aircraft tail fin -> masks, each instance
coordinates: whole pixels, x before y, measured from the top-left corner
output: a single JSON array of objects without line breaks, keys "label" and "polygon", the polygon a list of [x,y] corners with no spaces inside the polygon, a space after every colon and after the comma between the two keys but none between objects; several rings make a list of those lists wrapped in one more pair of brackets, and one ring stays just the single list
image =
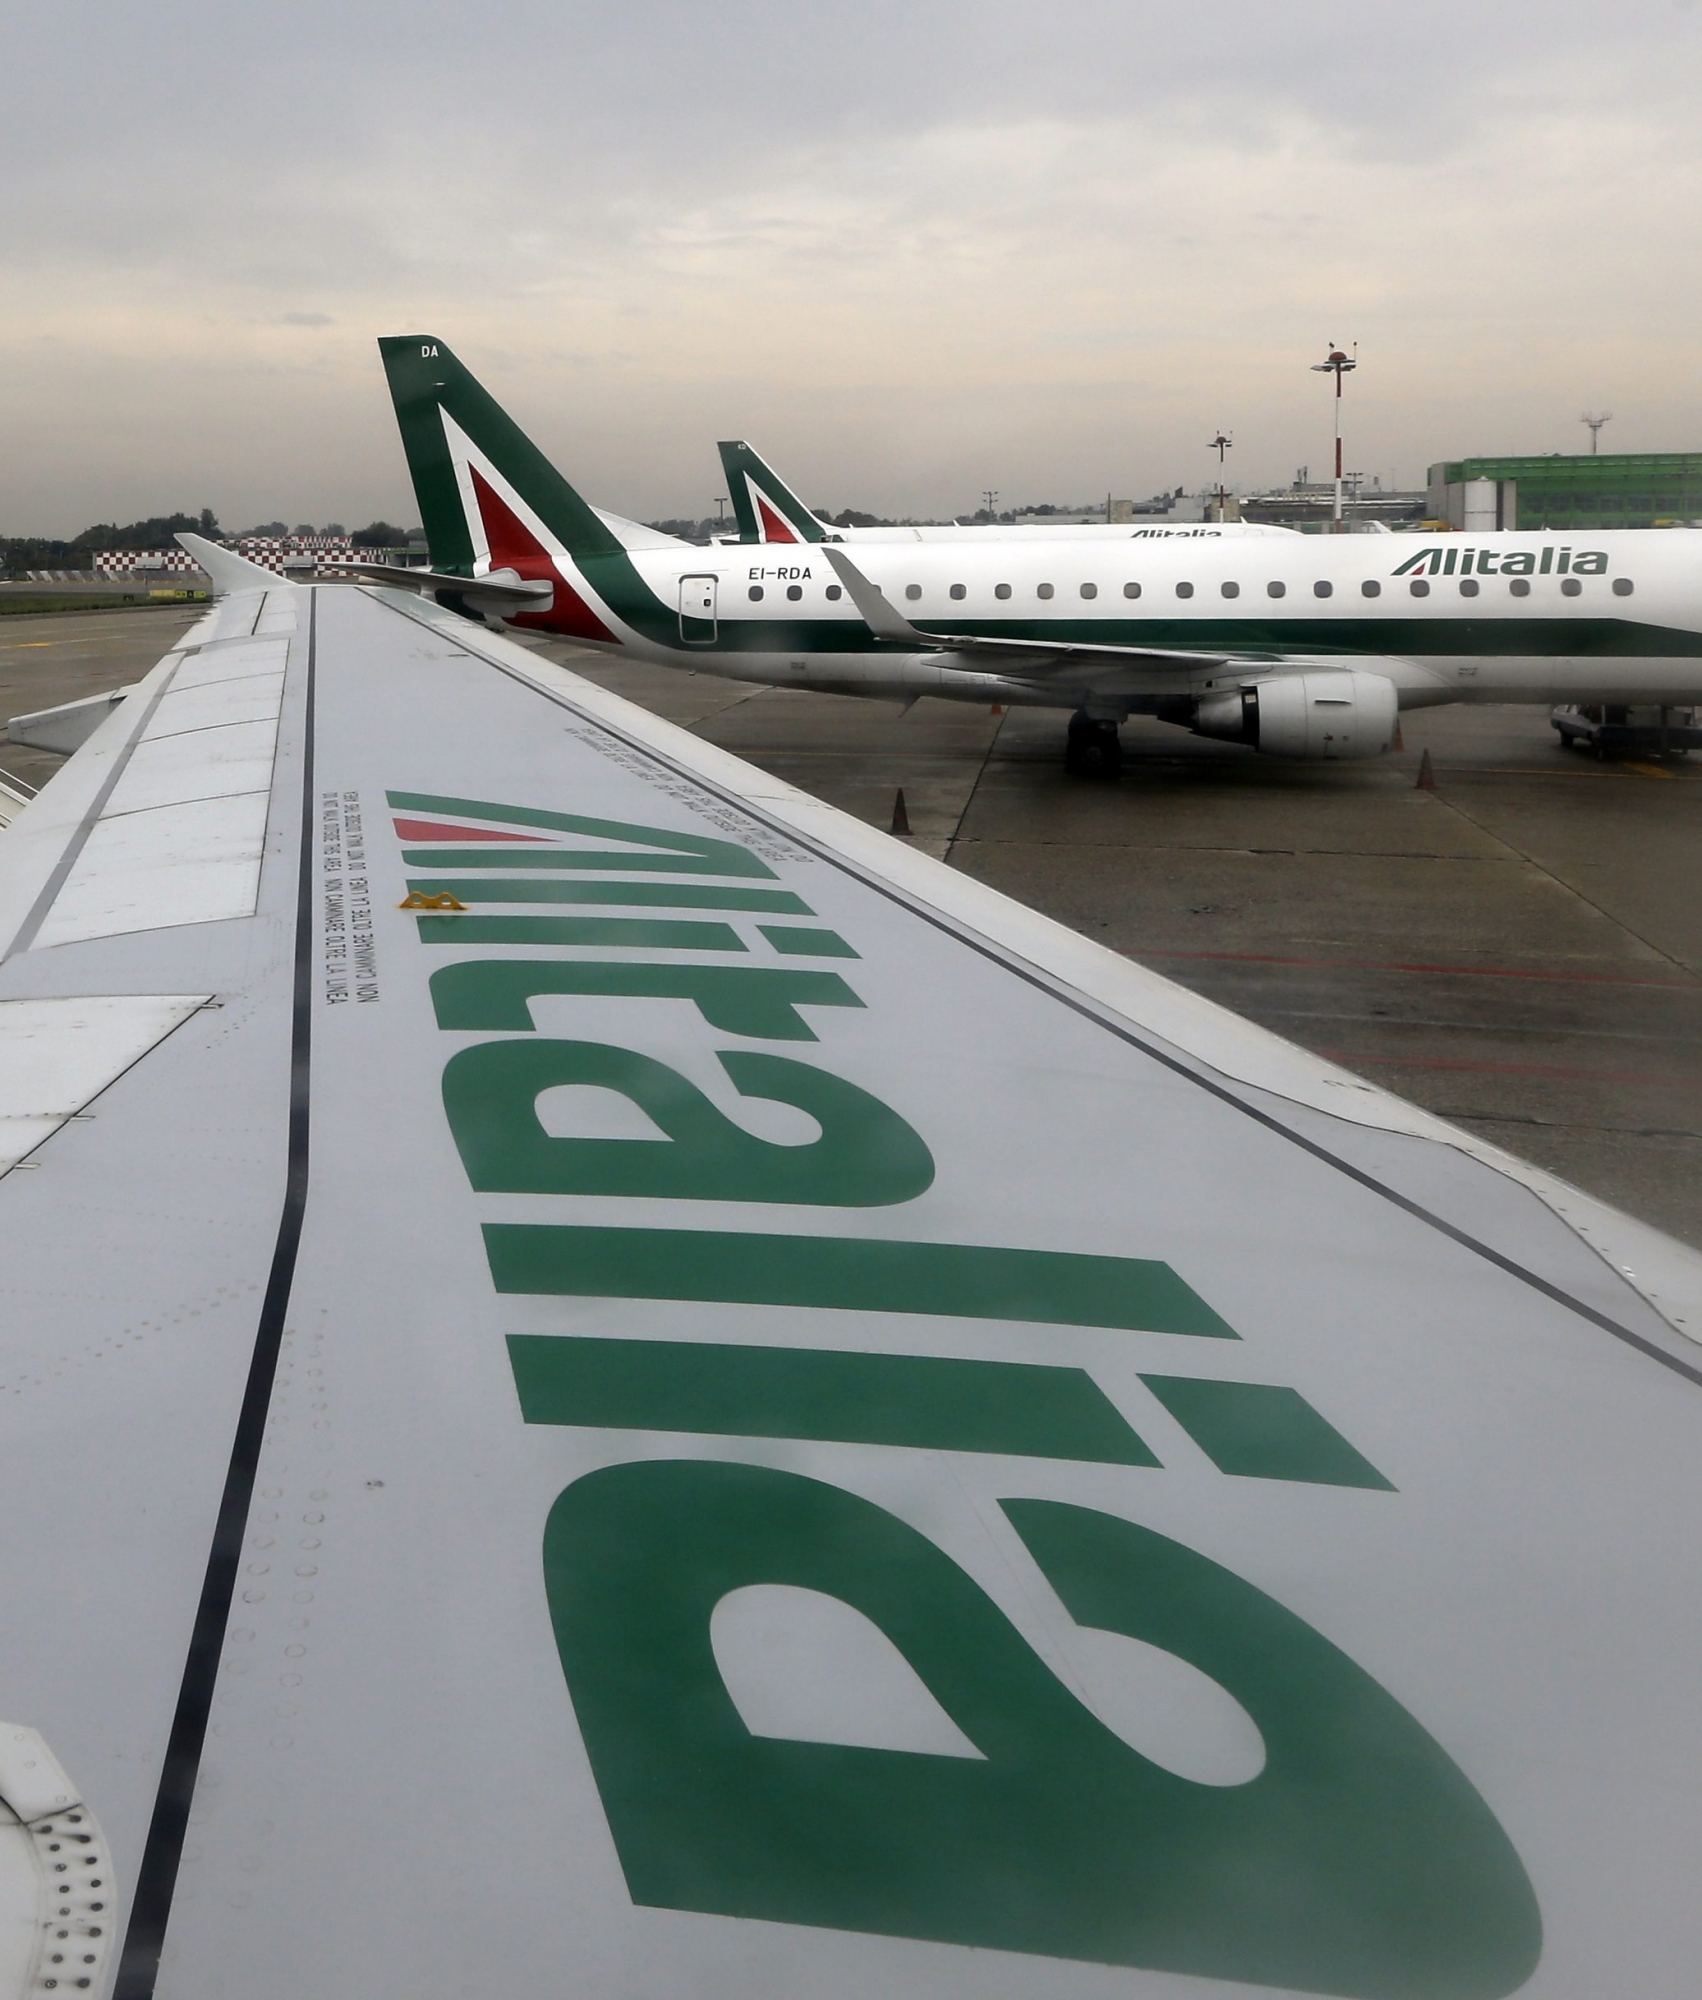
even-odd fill
[{"label": "aircraft tail fin", "polygon": [[741,440],[721,441],[718,446],[742,543],[819,543],[836,538],[750,444]]},{"label": "aircraft tail fin", "polygon": [[515,568],[524,576],[534,558],[563,553],[577,562],[592,557],[624,554],[624,544],[605,519],[580,496],[440,339],[426,334],[380,338],[379,344],[434,570],[472,577],[490,568]]}]

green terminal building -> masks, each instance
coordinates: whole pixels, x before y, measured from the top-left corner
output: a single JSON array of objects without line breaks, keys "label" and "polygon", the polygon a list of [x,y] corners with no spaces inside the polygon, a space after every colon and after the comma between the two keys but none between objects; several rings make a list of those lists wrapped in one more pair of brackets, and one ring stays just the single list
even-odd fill
[{"label": "green terminal building", "polygon": [[1428,474],[1430,518],[1461,529],[1513,528],[1559,530],[1702,526],[1702,453],[1673,453],[1475,457],[1432,465]]}]

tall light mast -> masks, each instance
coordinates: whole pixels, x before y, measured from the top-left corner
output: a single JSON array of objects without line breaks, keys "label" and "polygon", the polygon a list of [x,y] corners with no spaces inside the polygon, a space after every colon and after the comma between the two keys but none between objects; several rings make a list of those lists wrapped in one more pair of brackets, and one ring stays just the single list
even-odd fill
[{"label": "tall light mast", "polygon": [[1218,518],[1221,525],[1226,515],[1227,496],[1222,477],[1222,472],[1226,451],[1233,446],[1232,436],[1220,430],[1207,448],[1217,451],[1220,463],[1220,478],[1217,492],[1218,508]]},{"label": "tall light mast", "polygon": [[1335,435],[1333,532],[1340,534],[1343,529],[1342,384],[1344,375],[1357,367],[1357,361],[1332,344],[1325,363],[1312,365],[1312,372],[1332,373],[1335,379],[1334,386]]},{"label": "tall light mast", "polygon": [[1590,452],[1592,456],[1598,455],[1599,443],[1599,432],[1605,423],[1612,420],[1612,412],[1606,413],[1586,413],[1580,418],[1581,422],[1589,428],[1591,436]]}]

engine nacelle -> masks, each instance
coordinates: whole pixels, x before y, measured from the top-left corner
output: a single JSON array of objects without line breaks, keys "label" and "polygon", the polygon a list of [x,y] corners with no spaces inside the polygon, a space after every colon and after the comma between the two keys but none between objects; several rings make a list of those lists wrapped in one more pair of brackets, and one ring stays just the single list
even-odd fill
[{"label": "engine nacelle", "polygon": [[1392,745],[1397,725],[1398,699],[1394,683],[1382,675],[1356,670],[1322,670],[1263,677],[1222,693],[1205,696],[1198,702],[1192,723],[1195,733],[1248,744],[1263,753],[1302,759],[1355,759],[1383,755]]}]

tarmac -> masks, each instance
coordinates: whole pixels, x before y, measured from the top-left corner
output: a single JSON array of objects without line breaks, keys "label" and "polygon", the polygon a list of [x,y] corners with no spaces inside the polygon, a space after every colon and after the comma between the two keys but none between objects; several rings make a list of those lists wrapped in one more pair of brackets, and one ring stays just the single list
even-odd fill
[{"label": "tarmac", "polygon": [[[1591,760],[1562,750],[1542,708],[1467,705],[1406,715],[1403,750],[1365,765],[1291,765],[1138,718],[1124,727],[1125,767],[1116,781],[1069,778],[1062,769],[1063,714],[923,701],[910,709],[616,662],[547,642],[546,655],[870,823],[889,828],[900,789],[914,844],[1109,946],[1702,1248],[1702,911],[1691,878],[1702,821],[1702,761]],[[200,612],[164,607],[0,620],[0,718],[134,681]],[[39,785],[59,760],[0,744],[0,766]],[[1416,785],[1423,750],[1430,750],[1436,789]]]}]

